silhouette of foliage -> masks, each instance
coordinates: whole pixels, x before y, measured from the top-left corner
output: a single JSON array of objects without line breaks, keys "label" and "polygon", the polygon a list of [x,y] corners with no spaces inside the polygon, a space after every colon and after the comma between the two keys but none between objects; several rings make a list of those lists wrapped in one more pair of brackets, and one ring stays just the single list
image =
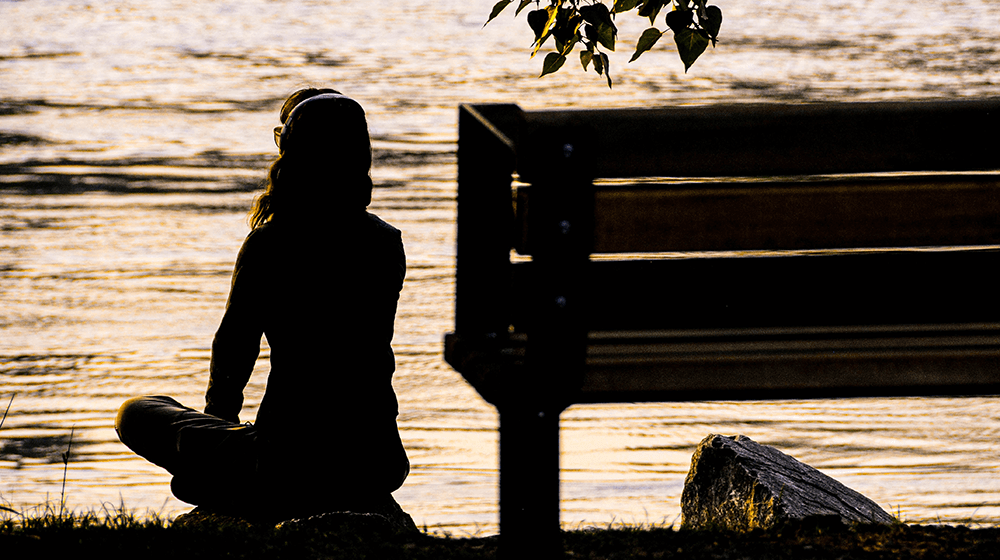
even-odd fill
[{"label": "silhouette of foliage", "polygon": [[[540,77],[560,70],[577,44],[582,47],[579,54],[582,67],[586,71],[592,66],[596,74],[606,76],[608,87],[612,87],[609,60],[605,51],[614,51],[618,40],[618,30],[614,22],[617,15],[634,11],[639,17],[648,18],[651,26],[640,35],[631,62],[653,47],[666,31],[656,26],[658,17],[673,34],[678,53],[687,71],[705,50],[710,42],[715,46],[722,23],[722,10],[716,6],[706,4],[706,0],[614,0],[611,9],[602,0],[548,0],[547,5],[541,0],[518,0],[514,17],[533,4],[536,9],[528,11],[526,18],[534,38],[531,46],[533,58],[551,37],[555,48],[545,56]],[[486,24],[498,16],[516,0],[499,0],[493,7]],[[669,6],[670,10],[661,18],[661,10]]]}]

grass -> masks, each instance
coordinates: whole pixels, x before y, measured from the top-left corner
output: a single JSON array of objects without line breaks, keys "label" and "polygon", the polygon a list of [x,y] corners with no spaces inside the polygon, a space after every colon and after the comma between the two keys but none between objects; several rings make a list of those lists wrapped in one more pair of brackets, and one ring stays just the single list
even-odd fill
[{"label": "grass", "polygon": [[[102,558],[123,558],[344,559],[484,559],[497,557],[498,540],[495,536],[458,538],[426,533],[393,533],[377,528],[360,528],[344,524],[265,526],[246,524],[204,524],[190,527],[156,516],[140,517],[120,506],[87,513],[65,512],[56,504],[25,513],[0,512],[0,548],[5,558],[50,558],[91,553]],[[777,528],[744,532],[722,531],[680,531],[671,526],[610,524],[603,528],[591,528],[562,532],[565,558],[608,559],[630,558],[739,559],[944,559],[1000,557],[1000,527],[973,528],[939,525],[842,525],[836,522],[804,522],[790,523]]]}]

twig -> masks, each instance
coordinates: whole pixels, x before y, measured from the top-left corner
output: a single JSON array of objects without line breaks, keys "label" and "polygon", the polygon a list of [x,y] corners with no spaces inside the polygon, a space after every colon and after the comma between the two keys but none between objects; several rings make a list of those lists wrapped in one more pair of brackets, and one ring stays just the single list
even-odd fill
[{"label": "twig", "polygon": [[[10,408],[12,404],[13,399],[16,394],[12,394],[4,413],[3,418],[0,418],[0,428],[1,428],[6,418]],[[20,513],[8,507],[4,506],[0,506],[0,510],[12,513],[17,515],[21,515]]]},{"label": "twig", "polygon": [[62,454],[64,465],[64,470],[61,493],[59,517],[62,518],[65,507],[65,489],[67,474],[69,457],[70,455],[73,436],[75,429],[73,425],[67,447],[67,451]]},{"label": "twig", "polygon": [[0,427],[1,429],[4,421],[5,421],[13,400],[16,393],[12,394],[4,414],[2,419],[0,419]]}]

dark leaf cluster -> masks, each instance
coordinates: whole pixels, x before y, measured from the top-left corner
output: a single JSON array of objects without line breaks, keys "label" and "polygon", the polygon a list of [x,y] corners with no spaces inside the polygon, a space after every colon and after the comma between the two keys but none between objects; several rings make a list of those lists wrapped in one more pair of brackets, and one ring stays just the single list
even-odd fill
[{"label": "dark leaf cluster", "polygon": [[[652,48],[666,31],[656,27],[658,18],[671,30],[686,72],[706,49],[709,43],[716,44],[722,21],[722,11],[715,5],[706,5],[706,0],[615,0],[611,8],[599,0],[549,0],[546,5],[540,0],[517,0],[516,16],[533,4],[535,9],[528,11],[526,19],[533,33],[532,58],[551,39],[555,48],[544,57],[540,77],[558,71],[576,47],[580,45],[580,63],[585,71],[591,68],[607,79],[608,87],[612,87],[609,59],[605,51],[614,51],[618,40],[618,29],[614,22],[617,14],[635,11],[638,16],[648,18],[651,26],[641,34],[630,62]],[[487,23],[495,18],[516,0],[499,0],[493,7]],[[663,9],[670,8],[664,17],[659,17]]]}]

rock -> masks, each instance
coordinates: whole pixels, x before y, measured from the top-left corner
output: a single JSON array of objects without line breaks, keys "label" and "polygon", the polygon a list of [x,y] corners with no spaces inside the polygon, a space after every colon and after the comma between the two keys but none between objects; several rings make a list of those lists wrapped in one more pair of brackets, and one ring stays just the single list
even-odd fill
[{"label": "rock", "polygon": [[894,519],[873,501],[813,468],[769,446],[761,445],[744,436],[727,437],[713,434],[704,439],[695,451],[681,497],[682,529],[720,529],[743,530],[769,527],[814,516],[838,516],[843,523],[895,523]]},{"label": "rock", "polygon": [[266,526],[270,524],[256,522],[242,517],[214,511],[201,507],[197,507],[191,511],[180,515],[173,519],[170,526],[175,528],[194,529],[227,529],[231,528],[248,529],[261,526]]},{"label": "rock", "polygon": [[200,507],[179,516],[170,524],[174,527],[193,528],[225,528],[236,527],[246,529],[257,527],[319,529],[325,532],[336,532],[343,531],[358,535],[370,535],[389,536],[402,533],[418,534],[419,530],[412,519],[391,496],[383,503],[365,512],[337,511],[324,513],[302,518],[274,521],[263,521],[259,516],[255,518],[223,513]]},{"label": "rock", "polygon": [[299,519],[288,520],[278,524],[279,528],[289,527],[318,528],[325,531],[348,530],[353,533],[362,534],[383,534],[388,535],[402,533],[420,533],[411,516],[403,510],[394,499],[390,496],[389,500],[383,505],[370,512],[363,513],[347,512],[330,512]]}]

